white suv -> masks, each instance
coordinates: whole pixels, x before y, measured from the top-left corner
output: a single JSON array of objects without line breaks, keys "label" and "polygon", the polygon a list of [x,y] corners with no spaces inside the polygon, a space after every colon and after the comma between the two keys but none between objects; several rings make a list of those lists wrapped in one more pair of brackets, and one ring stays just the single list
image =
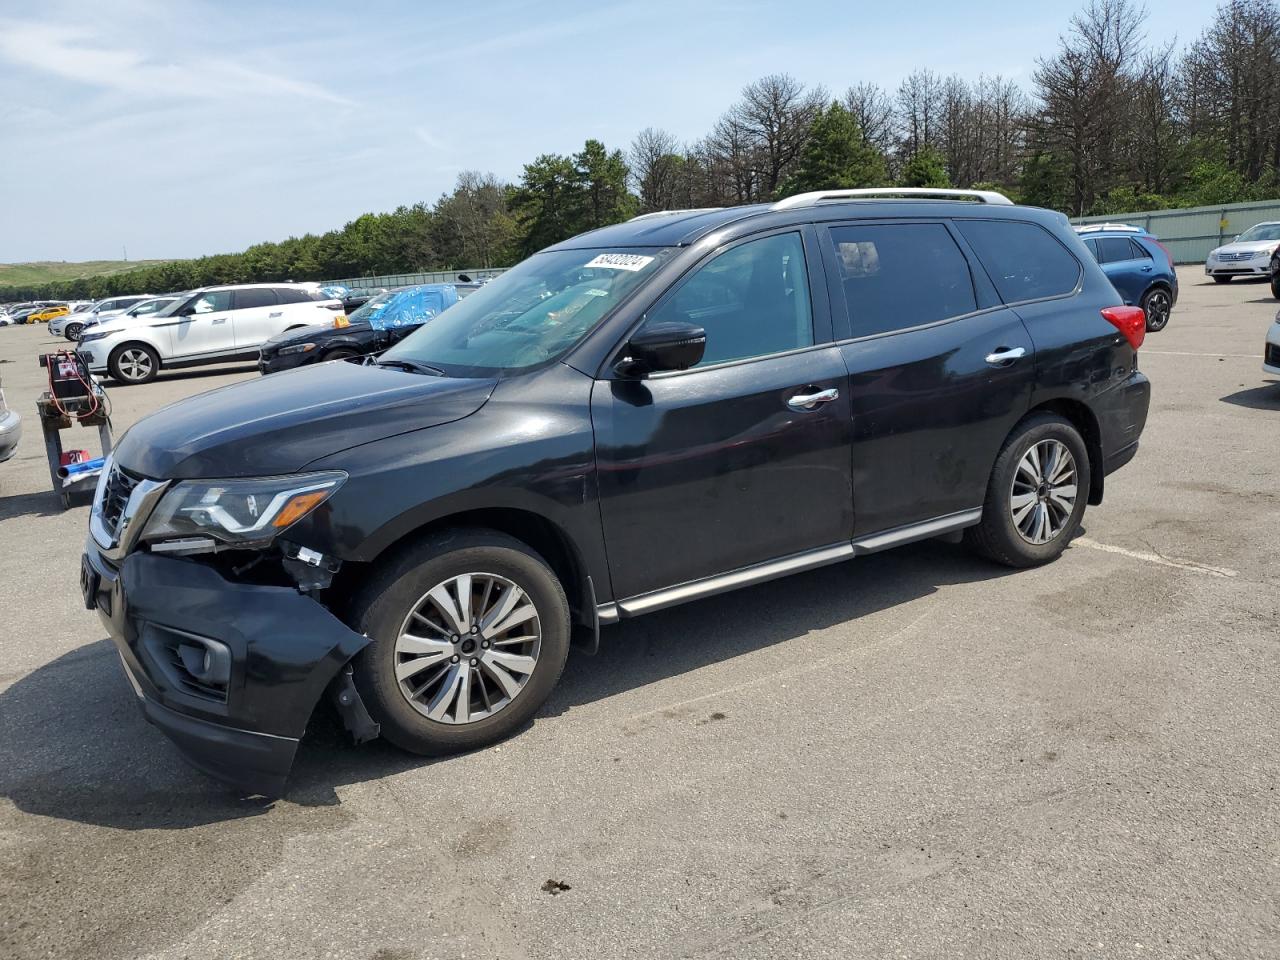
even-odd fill
[{"label": "white suv", "polygon": [[143,383],[152,380],[161,368],[175,368],[240,360],[257,360],[261,343],[289,329],[321,323],[343,309],[342,302],[320,293],[316,284],[283,283],[208,287],[189,292],[167,308],[144,318],[110,318],[82,333],[78,351],[93,372],[106,372],[122,383]]},{"label": "white suv", "polygon": [[111,298],[85,304],[50,322],[48,331],[54,335],[62,335],[71,340],[78,339],[80,332],[89,320],[98,321],[119,314],[139,303],[152,297],[152,293]]}]

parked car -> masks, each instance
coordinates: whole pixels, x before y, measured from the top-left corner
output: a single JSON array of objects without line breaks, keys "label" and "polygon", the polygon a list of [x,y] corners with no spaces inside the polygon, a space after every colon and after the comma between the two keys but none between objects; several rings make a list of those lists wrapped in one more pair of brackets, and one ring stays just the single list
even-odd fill
[{"label": "parked car", "polygon": [[93,372],[106,372],[121,383],[145,383],[154,378],[160,369],[257,359],[261,344],[286,329],[314,324],[323,311],[341,311],[340,300],[324,299],[314,285],[281,283],[206,287],[195,291],[152,315],[141,323],[116,317],[99,323],[93,330],[81,333],[78,351]]},{"label": "parked car", "polygon": [[1280,246],[1272,255],[1270,263],[1270,285],[1273,297],[1280,300]]},{"label": "parked car", "polygon": [[1280,313],[1278,313],[1267,333],[1264,344],[1264,359],[1263,368],[1264,372],[1280,377]]},{"label": "parked car", "polygon": [[8,407],[2,387],[0,387],[0,463],[9,460],[15,453],[22,434],[21,419],[18,413]]},{"label": "parked car", "polygon": [[543,250],[490,282],[367,364],[333,363],[239,383],[175,403],[136,423],[118,443],[96,493],[81,580],[86,607],[100,612],[144,711],[196,765],[247,790],[279,795],[307,720],[325,690],[357,740],[381,736],[423,755],[475,749],[513,733],[532,718],[557,683],[573,634],[594,645],[600,625],[928,537],[961,536],[982,556],[1018,568],[1054,561],[1079,528],[1086,505],[1102,502],[1106,477],[1135,456],[1151,389],[1136,363],[1146,324],[1140,308],[1118,304],[1115,289],[1060,213],[1016,206],[993,192],[831,190],[748,207],[666,213],[592,231]]},{"label": "parked car", "polygon": [[1233,242],[1216,248],[1209,253],[1205,265],[1205,271],[1216,283],[1228,283],[1236,276],[1267,277],[1270,271],[1270,261],[1280,244],[1280,220],[1257,224],[1234,238]]},{"label": "parked car", "polygon": [[395,344],[479,285],[427,284],[402,288],[373,298],[352,313],[336,322],[287,331],[262,344],[259,360],[259,372],[266,374],[329,360],[346,359],[379,352]]},{"label": "parked car", "polygon": [[19,325],[23,325],[27,324],[31,314],[39,312],[47,307],[47,304],[42,303],[38,303],[14,310],[10,315],[10,319],[13,324]]},{"label": "parked car", "polygon": [[15,318],[17,314],[25,310],[35,309],[39,305],[29,302],[14,302],[6,305],[3,311],[0,311],[0,326],[15,325],[17,322]]},{"label": "parked car", "polygon": [[122,321],[148,317],[163,310],[171,305],[184,294],[175,294],[145,299],[126,309],[119,311],[113,311],[105,317],[97,316],[89,316],[80,323],[70,323],[64,333],[65,338],[74,341],[79,340],[84,331],[92,329],[105,320],[120,317]]},{"label": "parked car", "polygon": [[1077,227],[1076,231],[1084,240],[1086,247],[1098,262],[1126,304],[1140,306],[1145,311],[1147,331],[1160,331],[1167,325],[1178,296],[1178,282],[1171,252],[1143,228],[1127,224],[1105,223]]},{"label": "parked car", "polygon": [[109,298],[85,305],[83,309],[68,314],[51,323],[50,332],[56,335],[61,335],[72,341],[77,340],[85,325],[91,321],[97,321],[120,314],[143,301],[153,298],[155,294],[142,294]]},{"label": "parked car", "polygon": [[27,323],[46,323],[58,317],[64,316],[70,312],[69,307],[65,304],[56,304],[41,308],[29,314],[27,318]]}]

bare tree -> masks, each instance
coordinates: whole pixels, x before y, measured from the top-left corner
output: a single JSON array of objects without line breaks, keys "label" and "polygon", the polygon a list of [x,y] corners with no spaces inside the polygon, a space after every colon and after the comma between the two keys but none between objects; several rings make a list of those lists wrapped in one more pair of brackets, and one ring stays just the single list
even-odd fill
[{"label": "bare tree", "polygon": [[893,101],[885,90],[875,83],[863,82],[851,86],[844,94],[843,103],[858,125],[865,139],[883,153],[888,154],[895,146],[896,131]]},{"label": "bare tree", "polygon": [[1085,9],[1072,17],[1069,32],[1060,38],[1060,49],[1054,57],[1040,60],[1033,77],[1041,104],[1035,130],[1039,144],[1066,161],[1072,213],[1085,214],[1094,201],[1114,184],[1126,112],[1117,106],[1127,104],[1132,93],[1143,39],[1142,24],[1146,12],[1129,0],[1091,0]]},{"label": "bare tree", "polygon": [[678,179],[683,159],[681,149],[674,136],[663,130],[647,127],[637,135],[630,148],[628,158],[633,187],[640,200],[640,212],[648,212],[676,207],[675,197],[678,187]]},{"label": "bare tree", "polygon": [[899,131],[898,141],[901,158],[904,162],[909,160],[924,147],[939,147],[941,135],[941,117],[944,105],[944,85],[942,80],[929,69],[913,71],[900,85],[896,95]]}]

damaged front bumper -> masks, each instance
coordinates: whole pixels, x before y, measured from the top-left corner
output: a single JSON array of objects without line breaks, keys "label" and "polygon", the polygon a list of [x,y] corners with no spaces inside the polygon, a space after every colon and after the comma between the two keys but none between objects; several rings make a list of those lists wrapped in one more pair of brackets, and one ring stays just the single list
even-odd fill
[{"label": "damaged front bumper", "polygon": [[209,565],[193,560],[135,551],[117,565],[106,559],[90,538],[83,560],[81,582],[86,607],[97,610],[115,643],[145,717],[163,731],[192,765],[247,792],[280,797],[306,725],[321,695],[338,676],[350,659],[369,642],[367,638],[351,630],[318,602],[290,587],[233,582]]}]

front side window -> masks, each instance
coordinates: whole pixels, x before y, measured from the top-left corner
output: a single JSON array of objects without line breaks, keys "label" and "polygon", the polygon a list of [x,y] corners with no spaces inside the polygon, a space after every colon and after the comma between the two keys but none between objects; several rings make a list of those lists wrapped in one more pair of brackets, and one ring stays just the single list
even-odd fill
[{"label": "front side window", "polygon": [[977,309],[975,291],[967,260],[945,226],[937,223],[901,223],[840,226],[828,232],[834,246],[853,337],[871,336],[937,322],[970,313]]},{"label": "front side window", "polygon": [[1080,279],[1081,266],[1064,245],[1038,224],[1012,220],[956,220],[955,225],[974,250],[1006,304],[1066,295],[1073,291]]},{"label": "front side window", "polygon": [[190,309],[195,315],[227,311],[231,309],[232,291],[210,291],[199,295],[192,301]]},{"label": "front side window", "polygon": [[581,340],[675,253],[671,248],[648,247],[619,250],[591,249],[551,250],[530,257],[447,310],[382,355],[383,362],[398,361],[434,367],[451,376],[496,376],[533,368],[557,360]]},{"label": "front side window", "polygon": [[691,323],[706,330],[706,349],[699,366],[770,355],[814,344],[814,334],[807,272],[801,236],[795,232],[744,242],[716,256],[698,268],[673,293],[646,316],[645,325],[672,322]]}]

